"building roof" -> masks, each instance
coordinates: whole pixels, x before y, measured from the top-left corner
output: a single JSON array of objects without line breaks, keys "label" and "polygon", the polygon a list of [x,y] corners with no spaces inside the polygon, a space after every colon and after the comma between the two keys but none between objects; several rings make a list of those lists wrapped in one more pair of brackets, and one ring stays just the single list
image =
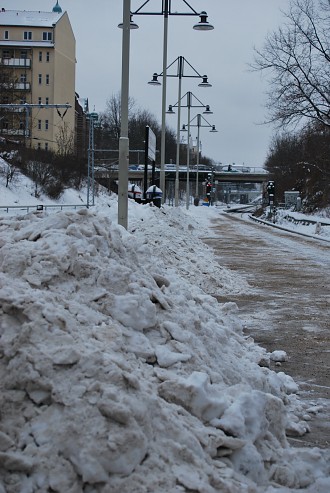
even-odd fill
[{"label": "building roof", "polygon": [[0,25],[7,26],[14,26],[37,27],[51,27],[58,22],[63,15],[63,11],[42,12],[44,11],[24,11],[12,10],[0,9]]}]

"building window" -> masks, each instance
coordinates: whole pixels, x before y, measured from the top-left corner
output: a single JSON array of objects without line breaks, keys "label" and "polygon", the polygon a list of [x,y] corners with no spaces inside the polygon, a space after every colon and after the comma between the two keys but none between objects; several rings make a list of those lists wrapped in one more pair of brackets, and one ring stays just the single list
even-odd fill
[{"label": "building window", "polygon": [[46,74],[46,85],[49,85],[50,79],[50,78],[49,74]]},{"label": "building window", "polygon": [[21,97],[20,102],[20,104],[26,104],[27,100],[26,102],[26,97]]},{"label": "building window", "polygon": [[20,54],[20,58],[23,59],[27,59],[27,50],[21,50]]},{"label": "building window", "polygon": [[5,40],[9,40],[9,31],[7,30],[5,31],[4,32],[4,38]]},{"label": "building window", "polygon": [[23,39],[26,40],[32,40],[32,32],[30,31],[24,31],[23,35]]},{"label": "building window", "polygon": [[3,58],[8,59],[10,58],[10,54],[9,50],[3,50],[2,52]]},{"label": "building window", "polygon": [[21,74],[20,75],[20,82],[22,83],[26,83],[27,81],[27,77],[25,73]]},{"label": "building window", "polygon": [[49,62],[50,60],[50,52],[47,52],[46,55],[46,62]]},{"label": "building window", "polygon": [[49,120],[45,120],[45,130],[48,130],[49,128]]},{"label": "building window", "polygon": [[4,129],[8,129],[9,125],[9,121],[7,119],[3,119],[2,122],[2,128]]},{"label": "building window", "polygon": [[39,51],[39,62],[42,62],[42,53],[43,52]]},{"label": "building window", "polygon": [[41,143],[38,142],[37,147],[38,150],[42,149],[41,148]]},{"label": "building window", "polygon": [[38,97],[38,103],[39,105],[42,104],[42,98],[40,97]]},{"label": "building window", "polygon": [[43,41],[52,41],[52,32],[43,32]]},{"label": "building window", "polygon": [[38,120],[38,130],[41,130],[42,126],[42,121],[40,120]]},{"label": "building window", "polygon": [[45,150],[48,151],[48,144],[46,141],[45,146]]},{"label": "building window", "polygon": [[19,129],[21,130],[25,130],[25,125],[24,121],[20,120],[19,125]]},{"label": "building window", "polygon": [[50,104],[49,103],[49,97],[46,97],[45,102],[46,105]]},{"label": "building window", "polygon": [[40,86],[42,83],[42,74],[39,74],[38,77],[38,82]]}]

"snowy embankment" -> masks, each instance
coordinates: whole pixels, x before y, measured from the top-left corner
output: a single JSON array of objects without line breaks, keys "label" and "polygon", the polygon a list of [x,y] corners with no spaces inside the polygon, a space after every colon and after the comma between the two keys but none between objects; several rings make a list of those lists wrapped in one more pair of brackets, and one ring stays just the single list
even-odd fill
[{"label": "snowy embankment", "polygon": [[14,217],[0,217],[0,300],[1,310],[0,355],[1,414],[0,429],[0,492],[119,493],[216,493],[282,493],[290,491],[327,493],[330,489],[330,451],[289,448],[285,430],[303,433],[308,427],[304,420],[307,416],[295,394],[297,386],[289,376],[258,365],[270,356],[244,336],[236,304],[219,304],[212,295],[249,289],[235,274],[219,266],[210,249],[197,239],[217,210],[200,207],[187,211],[166,207],[161,209],[129,203],[129,232],[116,225],[116,200],[107,198],[94,210],[68,211],[51,214],[40,212]]}]

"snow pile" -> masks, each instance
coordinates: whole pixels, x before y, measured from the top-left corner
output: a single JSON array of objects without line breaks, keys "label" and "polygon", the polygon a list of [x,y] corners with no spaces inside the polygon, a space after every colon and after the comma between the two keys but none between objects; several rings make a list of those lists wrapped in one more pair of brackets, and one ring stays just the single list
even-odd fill
[{"label": "snow pile", "polygon": [[92,211],[38,212],[16,217],[1,216],[0,221],[0,321],[0,409],[0,492],[119,493],[216,493],[282,493],[290,491],[328,493],[330,486],[330,451],[289,448],[285,430],[306,428],[293,380],[282,372],[276,373],[258,364],[267,353],[244,336],[237,308],[234,303],[219,304],[211,295],[246,288],[235,275],[219,267],[211,251],[197,238],[203,231],[199,214],[211,216],[217,212],[198,208],[186,211],[129,204],[130,232],[116,225],[116,202],[108,198],[106,203]]}]

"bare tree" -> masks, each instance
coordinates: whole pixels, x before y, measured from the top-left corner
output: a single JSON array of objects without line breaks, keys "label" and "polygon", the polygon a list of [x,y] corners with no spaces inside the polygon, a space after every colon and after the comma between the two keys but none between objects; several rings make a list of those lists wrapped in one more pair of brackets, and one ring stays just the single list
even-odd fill
[{"label": "bare tree", "polygon": [[60,156],[71,156],[74,152],[74,133],[70,126],[69,126],[67,122],[62,122],[58,129],[55,139],[58,147],[57,152]]},{"label": "bare tree", "polygon": [[52,170],[51,165],[47,164],[35,160],[31,160],[26,163],[25,168],[26,174],[33,180],[34,184],[34,196],[39,199],[40,195],[40,192],[46,189],[48,185],[52,182],[53,178]]},{"label": "bare tree", "polygon": [[[121,94],[119,91],[117,94],[113,94],[106,102],[106,109],[104,113],[100,116],[101,123],[104,127],[110,129],[111,137],[117,141],[120,137],[121,123]],[[129,115],[134,108],[135,102],[133,98],[129,98]]]},{"label": "bare tree", "polygon": [[288,12],[284,14],[286,22],[282,27],[268,35],[262,50],[255,49],[256,54],[252,69],[268,73],[270,84],[267,106],[269,114],[268,122],[274,122],[283,127],[293,125],[304,126],[312,121],[330,127],[330,42],[329,38],[330,26],[330,0],[291,0]]},{"label": "bare tree", "polygon": [[6,181],[6,189],[9,185],[9,183],[11,183],[13,181],[16,174],[17,170],[15,166],[7,162],[6,161],[1,169],[0,167],[0,172],[4,177]]},{"label": "bare tree", "polygon": [[310,208],[320,207],[324,207],[329,204],[330,196],[330,188],[329,179],[330,175],[329,162],[330,127],[310,125],[302,130],[293,134],[286,132],[273,138],[268,154],[265,165],[271,176],[276,183],[277,196],[281,202],[285,190],[298,190]]}]

